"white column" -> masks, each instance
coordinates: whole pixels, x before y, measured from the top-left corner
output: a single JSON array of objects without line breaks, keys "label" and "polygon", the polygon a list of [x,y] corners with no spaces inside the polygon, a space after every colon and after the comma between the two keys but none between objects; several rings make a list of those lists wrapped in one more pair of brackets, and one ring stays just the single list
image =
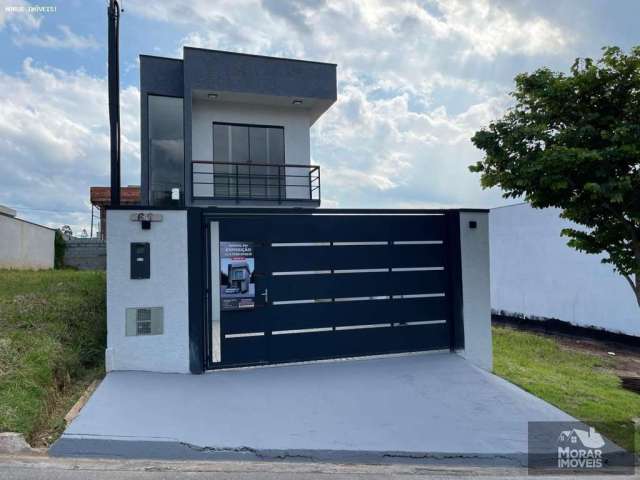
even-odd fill
[{"label": "white column", "polygon": [[[489,222],[488,212],[469,212],[461,211],[460,216],[461,271],[462,279],[463,301],[463,317],[465,348],[458,353],[479,367],[488,370],[492,370],[492,343],[491,320],[490,287]],[[471,222],[476,222],[473,229]]]}]

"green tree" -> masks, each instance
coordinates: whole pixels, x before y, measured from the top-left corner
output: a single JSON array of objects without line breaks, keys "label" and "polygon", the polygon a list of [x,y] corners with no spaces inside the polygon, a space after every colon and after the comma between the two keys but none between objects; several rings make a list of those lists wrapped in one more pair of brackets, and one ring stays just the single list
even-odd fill
[{"label": "green tree", "polygon": [[60,230],[56,230],[54,240],[54,269],[60,269],[64,267],[64,258],[66,250],[66,242],[63,234]]},{"label": "green tree", "polygon": [[545,67],[530,74],[520,74],[515,79],[515,105],[501,118],[475,133],[471,141],[486,154],[484,158],[469,169],[480,174],[483,188],[500,187],[505,198],[523,198],[536,208],[556,207],[562,210],[561,215],[580,227],[563,229],[562,234],[569,237],[568,245],[578,250],[593,254],[604,253],[603,262],[611,264],[629,282],[640,307],[640,45],[627,53],[616,47],[604,47],[601,60],[577,59],[568,74],[554,72]]}]

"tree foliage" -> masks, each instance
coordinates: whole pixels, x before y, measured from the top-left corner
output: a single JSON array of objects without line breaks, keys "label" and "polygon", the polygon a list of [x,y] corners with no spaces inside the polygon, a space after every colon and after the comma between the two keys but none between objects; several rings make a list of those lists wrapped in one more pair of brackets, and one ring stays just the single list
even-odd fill
[{"label": "tree foliage", "polygon": [[54,240],[54,269],[60,269],[64,267],[64,260],[66,249],[66,242],[63,235],[60,230],[56,230]]},{"label": "tree foliage", "polygon": [[485,153],[485,158],[469,168],[480,173],[483,188],[499,186],[505,198],[523,198],[536,208],[556,207],[562,209],[562,216],[582,227],[564,229],[561,233],[569,238],[569,246],[588,253],[605,253],[603,262],[612,264],[630,283],[640,306],[640,45],[627,53],[616,47],[604,47],[601,60],[577,59],[567,75],[545,68],[519,75],[515,78],[515,106],[500,119],[474,134],[472,142]]}]

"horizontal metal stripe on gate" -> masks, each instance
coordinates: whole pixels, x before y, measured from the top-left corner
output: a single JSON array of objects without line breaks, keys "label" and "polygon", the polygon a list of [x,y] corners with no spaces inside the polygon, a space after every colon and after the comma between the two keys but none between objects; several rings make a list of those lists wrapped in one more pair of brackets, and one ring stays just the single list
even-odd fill
[{"label": "horizontal metal stripe on gate", "polygon": [[371,355],[448,348],[449,336],[447,326],[442,324],[345,330],[326,332],[303,334],[270,336],[270,361],[293,361],[351,356]]},{"label": "horizontal metal stripe on gate", "polygon": [[394,326],[409,326],[424,325],[443,324],[447,322],[446,320],[435,320],[431,321],[425,321],[403,322],[394,324]]},{"label": "horizontal metal stripe on gate", "polygon": [[441,244],[444,242],[441,240],[414,240],[412,241],[393,241],[394,246],[395,245],[434,245]]},{"label": "horizontal metal stripe on gate", "polygon": [[403,295],[437,293],[446,291],[447,285],[447,279],[444,271],[408,271],[410,272],[363,273],[355,273],[336,275],[280,276],[270,278],[269,297],[274,301],[281,301],[314,298],[366,297],[392,295]]},{"label": "horizontal metal stripe on gate", "polygon": [[287,243],[272,243],[270,247],[312,247],[325,246],[329,246],[332,244],[329,242],[291,242]]},{"label": "horizontal metal stripe on gate", "polygon": [[427,245],[350,245],[338,247],[331,246],[306,247],[302,253],[298,247],[284,247],[278,248],[262,247],[267,250],[259,250],[256,260],[256,270],[263,272],[270,272],[338,270],[380,268],[437,267],[444,266],[446,262],[444,244],[431,244]]},{"label": "horizontal metal stripe on gate", "polygon": [[264,336],[265,332],[251,332],[249,333],[243,333],[229,334],[225,334],[225,338],[236,338],[255,337]]},{"label": "horizontal metal stripe on gate", "polygon": [[319,216],[307,215],[276,215],[260,217],[228,218],[221,222],[221,240],[236,241],[253,241],[261,243],[307,243],[330,242],[370,242],[441,240],[445,238],[445,217],[439,214],[410,216],[394,215],[389,216],[373,215],[357,215],[353,216],[335,215],[323,215]]},{"label": "horizontal metal stripe on gate", "polygon": [[372,328],[388,328],[393,326],[393,324],[389,323],[385,323],[381,324],[373,324],[359,325],[361,324],[355,325],[342,326],[336,327],[336,331],[349,330],[367,329]]},{"label": "horizontal metal stripe on gate", "polygon": [[313,333],[330,331],[333,329],[329,327],[319,328],[310,328],[302,329],[280,330],[273,330],[272,335],[296,334],[309,333]]},{"label": "horizontal metal stripe on gate", "polygon": [[393,268],[390,270],[396,272],[411,271],[429,271],[440,270],[444,270],[444,267],[440,266],[438,267],[403,267]]},{"label": "horizontal metal stripe on gate", "polygon": [[395,295],[391,298],[398,299],[402,299],[423,298],[440,297],[444,297],[446,294],[443,292],[437,292],[439,293],[417,294]]},{"label": "horizontal metal stripe on gate", "polygon": [[301,271],[294,271],[272,272],[272,276],[302,275],[314,275],[329,274],[336,273],[334,274],[355,273],[379,273],[391,271],[396,272],[423,271],[429,271],[444,270],[444,267],[441,266],[437,267],[414,267],[382,268],[360,269],[336,270],[333,271],[329,270]]},{"label": "horizontal metal stripe on gate", "polygon": [[365,296],[363,297],[339,297],[332,299],[335,302],[347,302],[360,301],[381,300],[387,300],[393,297],[389,296]]},{"label": "horizontal metal stripe on gate", "polygon": [[257,308],[252,311],[224,311],[224,320],[221,325],[222,333],[239,333],[272,330],[293,330],[309,328],[322,328],[366,324],[409,322],[449,319],[449,309],[446,297],[402,299],[390,299],[369,301],[306,303],[279,305],[268,308]]},{"label": "horizontal metal stripe on gate", "polygon": [[373,268],[369,269],[358,269],[338,270],[334,270],[334,272],[332,273],[338,274],[359,273],[382,273],[387,272],[390,270],[387,268]]},{"label": "horizontal metal stripe on gate", "polygon": [[383,245],[387,245],[390,243],[386,241],[370,241],[368,242],[333,242],[332,245],[335,246],[362,246]]},{"label": "horizontal metal stripe on gate", "polygon": [[299,275],[311,275],[326,274],[330,274],[333,272],[330,270],[316,270],[314,271],[292,271],[272,272],[273,277],[274,276]]}]

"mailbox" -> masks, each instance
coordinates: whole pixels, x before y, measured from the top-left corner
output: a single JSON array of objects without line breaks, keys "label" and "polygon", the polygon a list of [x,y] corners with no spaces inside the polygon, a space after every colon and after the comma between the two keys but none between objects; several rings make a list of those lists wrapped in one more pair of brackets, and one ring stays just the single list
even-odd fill
[{"label": "mailbox", "polygon": [[150,278],[150,243],[131,243],[131,279],[146,279]]}]

